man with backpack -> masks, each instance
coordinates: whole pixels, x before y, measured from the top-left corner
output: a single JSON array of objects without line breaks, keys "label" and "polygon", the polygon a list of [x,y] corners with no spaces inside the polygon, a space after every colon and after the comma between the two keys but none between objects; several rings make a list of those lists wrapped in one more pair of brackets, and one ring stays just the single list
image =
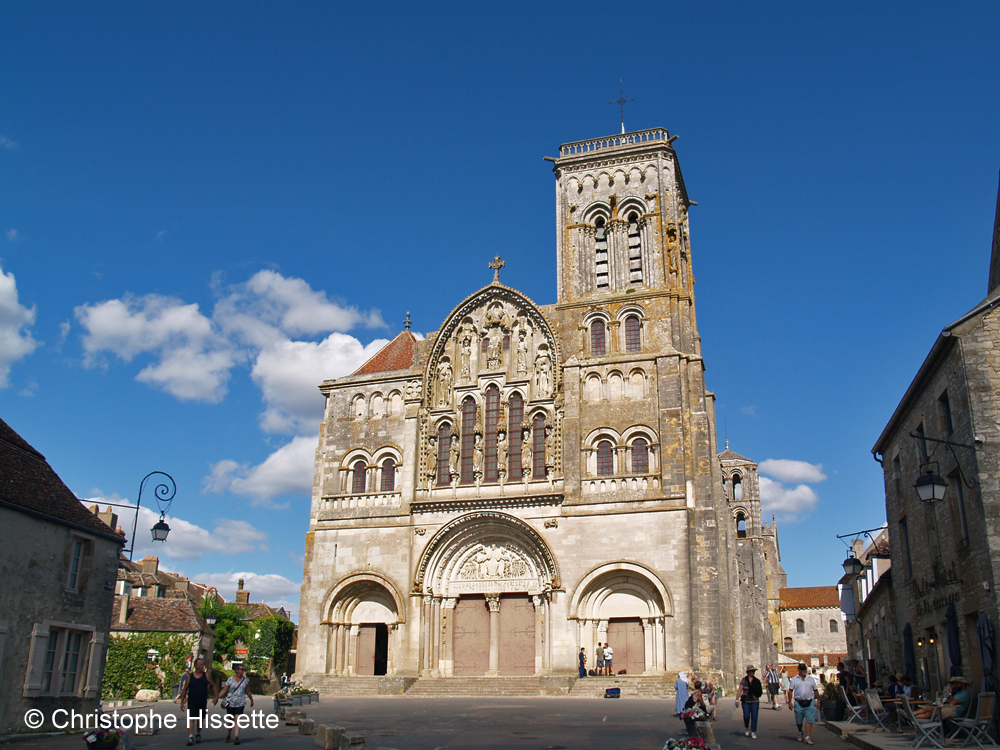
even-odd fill
[{"label": "man with backpack", "polygon": [[744,735],[757,740],[756,731],[758,720],[760,698],[763,694],[763,687],[759,679],[755,677],[756,669],[754,665],[748,665],[746,669],[746,676],[740,681],[736,696],[736,706],[739,707],[742,699],[743,714],[745,730]]}]

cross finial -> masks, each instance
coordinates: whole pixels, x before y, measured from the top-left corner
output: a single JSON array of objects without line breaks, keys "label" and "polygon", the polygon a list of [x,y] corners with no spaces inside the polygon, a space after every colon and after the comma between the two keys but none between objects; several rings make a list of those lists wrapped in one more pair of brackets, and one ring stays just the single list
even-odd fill
[{"label": "cross finial", "polygon": [[505,262],[497,255],[488,266],[488,267],[494,270],[493,284],[500,284],[499,273],[501,268],[505,267]]},{"label": "cross finial", "polygon": [[410,312],[408,311],[407,310],[406,317],[404,324],[404,329],[408,332],[411,328]]},{"label": "cross finial", "polygon": [[620,78],[620,95],[619,99],[608,103],[611,104],[617,104],[620,106],[621,116],[621,133],[625,134],[624,117],[624,104],[635,100],[634,98],[624,99],[622,83]]}]

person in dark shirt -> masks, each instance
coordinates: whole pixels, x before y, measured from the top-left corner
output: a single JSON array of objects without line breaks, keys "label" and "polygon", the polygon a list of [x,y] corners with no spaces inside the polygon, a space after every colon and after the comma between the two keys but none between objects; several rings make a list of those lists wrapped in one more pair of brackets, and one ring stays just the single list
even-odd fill
[{"label": "person in dark shirt", "polygon": [[218,704],[218,696],[215,685],[206,672],[204,659],[200,657],[195,660],[193,672],[185,684],[181,694],[181,708],[183,712],[187,706],[187,727],[189,732],[188,745],[192,745],[196,742],[201,742],[201,730],[207,718],[207,704],[209,689],[213,696],[213,705]]}]

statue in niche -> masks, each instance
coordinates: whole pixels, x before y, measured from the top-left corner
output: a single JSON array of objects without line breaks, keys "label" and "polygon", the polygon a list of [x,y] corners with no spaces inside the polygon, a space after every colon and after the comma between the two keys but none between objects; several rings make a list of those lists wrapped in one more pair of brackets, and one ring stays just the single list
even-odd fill
[{"label": "statue in niche", "polygon": [[461,448],[459,436],[454,430],[451,434],[449,457],[449,471],[453,481],[457,481],[460,475],[461,467]]},{"label": "statue in niche", "polygon": [[473,464],[473,470],[478,482],[481,477],[483,470],[483,462],[484,456],[482,435],[478,433],[474,435]]},{"label": "statue in niche", "polygon": [[484,327],[491,328],[507,327],[507,315],[505,314],[501,305],[497,304],[492,306],[487,312],[484,321]]},{"label": "statue in niche", "polygon": [[503,484],[507,474],[507,470],[508,448],[506,440],[506,432],[503,430],[498,430],[497,437],[497,467],[499,483]]},{"label": "statue in niche", "polygon": [[526,424],[522,426],[522,439],[521,458],[522,474],[525,481],[529,479],[532,473],[532,457],[531,434],[531,426]]},{"label": "statue in niche", "polygon": [[535,376],[536,396],[544,398],[550,395],[552,371],[551,361],[548,356],[548,354],[543,352],[535,359]]},{"label": "statue in niche", "polygon": [[449,404],[451,399],[451,392],[453,380],[453,372],[450,363],[446,360],[441,363],[438,368],[439,386],[439,393],[438,406],[445,406]]},{"label": "statue in niche", "polygon": [[551,478],[554,471],[555,461],[555,439],[553,426],[550,424],[546,424],[545,429],[545,455],[544,462],[548,476]]},{"label": "statue in niche", "polygon": [[467,379],[470,375],[471,369],[471,359],[472,339],[471,334],[465,331],[461,341],[461,374],[462,378]]},{"label": "statue in niche", "polygon": [[438,455],[437,443],[435,435],[430,435],[428,441],[428,450],[426,460],[426,474],[428,482],[428,491],[432,488],[437,477]]},{"label": "statue in niche", "polygon": [[525,377],[527,374],[527,353],[526,332],[520,329],[518,336],[517,351],[517,377]]},{"label": "statue in niche", "polygon": [[487,351],[487,368],[492,371],[500,369],[501,363],[501,358],[502,336],[499,330],[495,330],[490,338]]}]

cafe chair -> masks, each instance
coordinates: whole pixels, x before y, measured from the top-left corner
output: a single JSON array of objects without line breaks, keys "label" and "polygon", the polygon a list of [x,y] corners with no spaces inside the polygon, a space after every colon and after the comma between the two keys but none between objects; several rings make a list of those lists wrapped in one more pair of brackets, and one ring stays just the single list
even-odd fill
[{"label": "cafe chair", "polygon": [[978,697],[977,710],[974,717],[958,718],[951,719],[952,723],[956,725],[955,731],[949,736],[948,740],[955,739],[962,731],[966,732],[966,737],[961,746],[965,747],[973,740],[981,749],[985,747],[984,742],[988,742],[991,747],[999,747],[987,731],[992,724],[995,701],[995,692],[982,692]]}]

